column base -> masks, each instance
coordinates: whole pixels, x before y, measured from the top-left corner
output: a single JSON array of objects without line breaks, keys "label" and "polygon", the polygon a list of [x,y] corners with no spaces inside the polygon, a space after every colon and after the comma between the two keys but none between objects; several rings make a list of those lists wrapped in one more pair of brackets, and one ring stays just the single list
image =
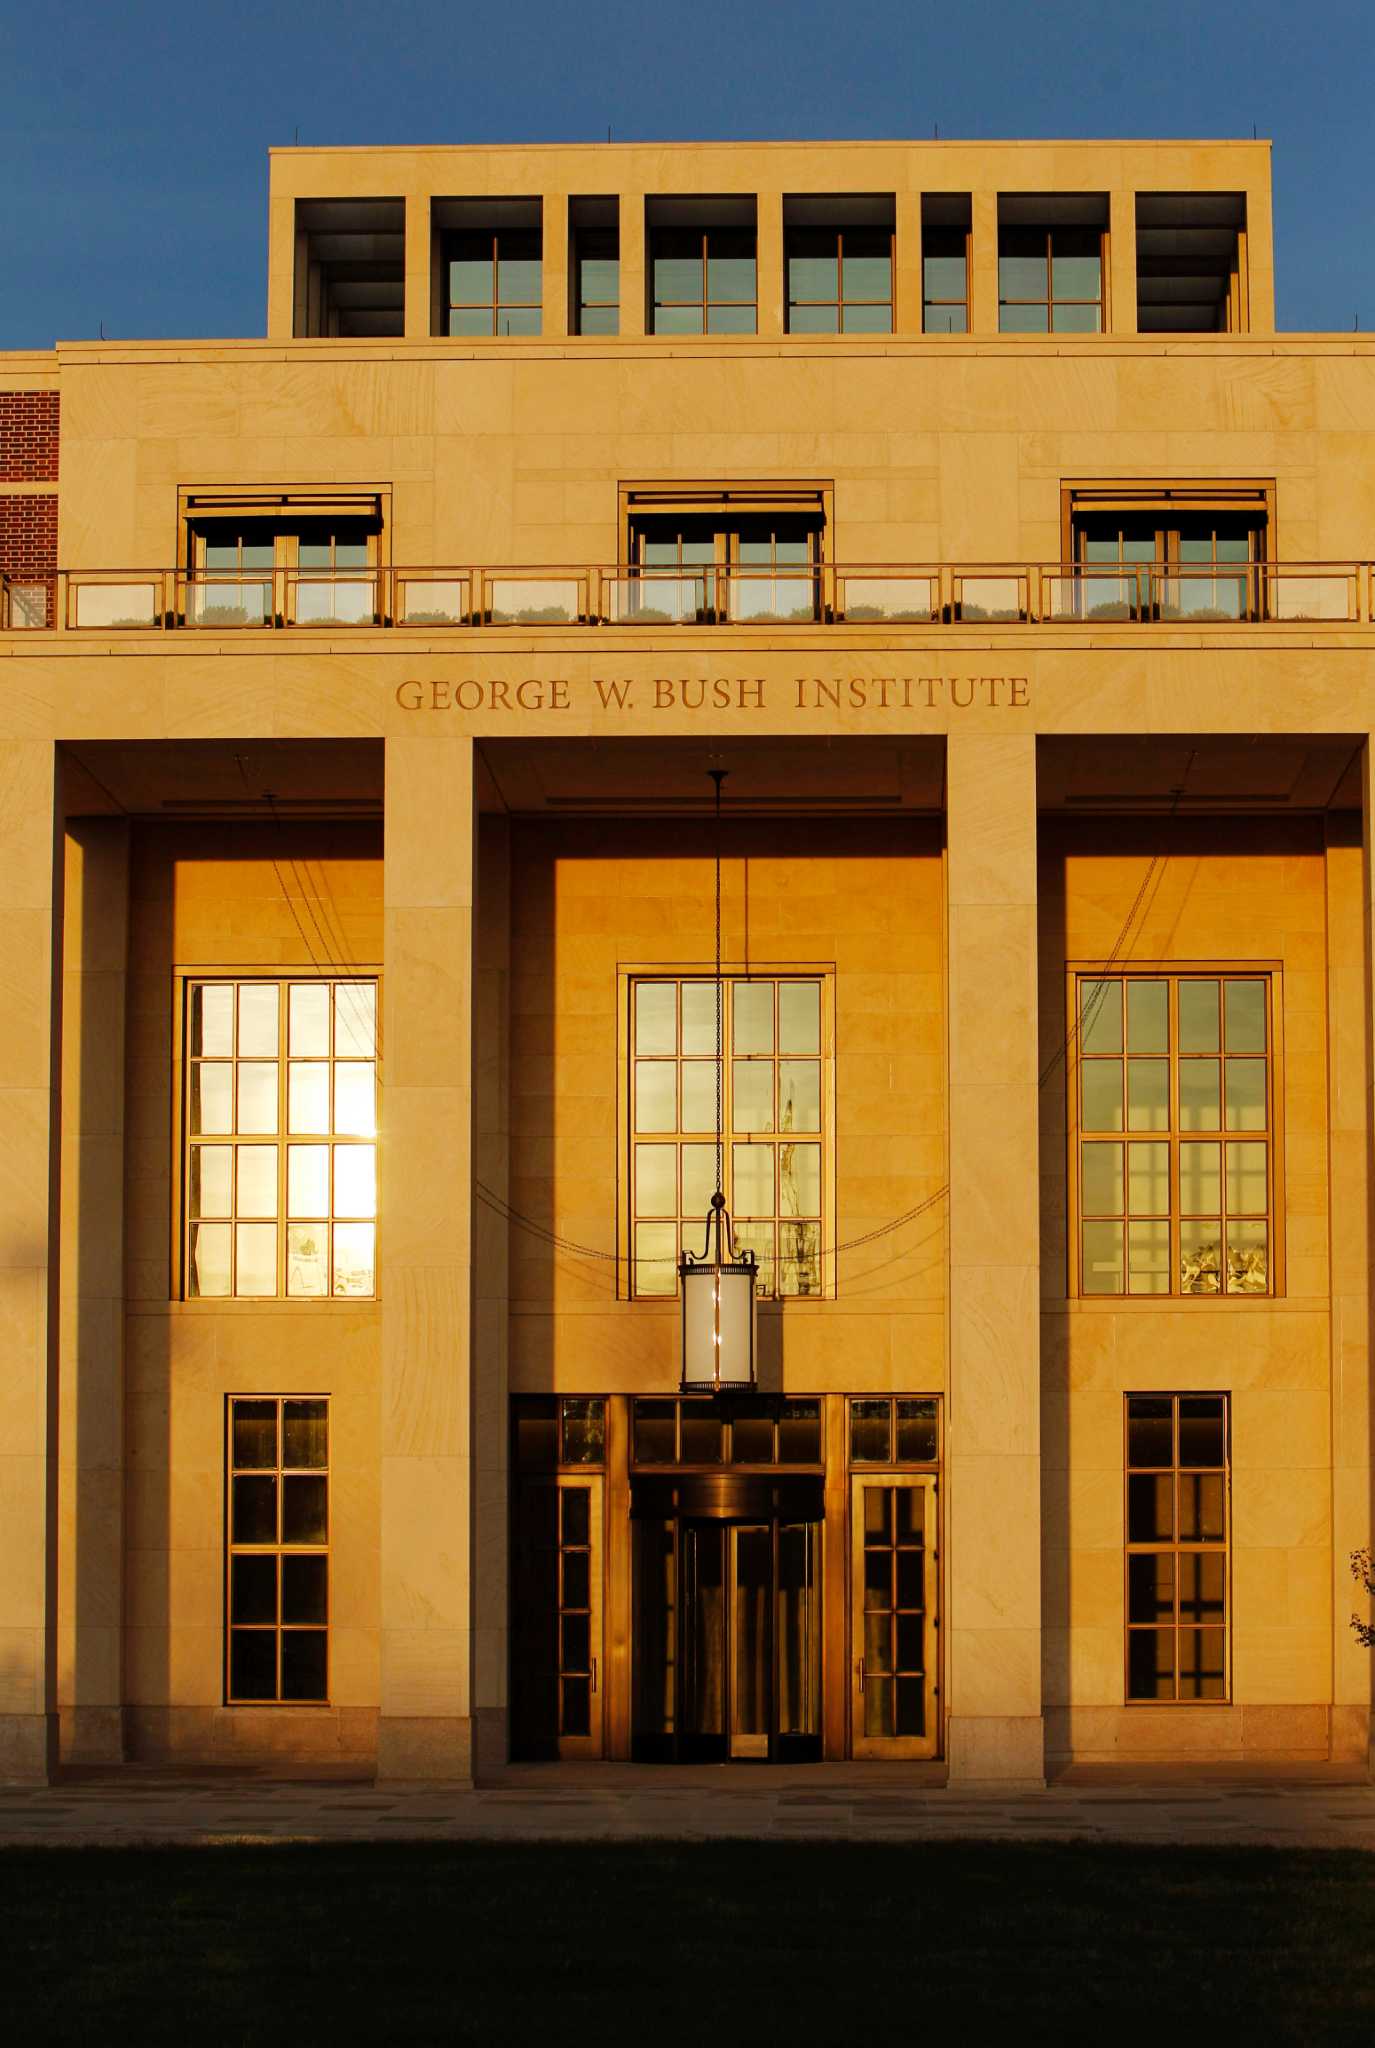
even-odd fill
[{"label": "column base", "polygon": [[57,1759],[57,1718],[55,1714],[0,1714],[0,1783],[44,1784],[53,1781]]},{"label": "column base", "polygon": [[125,1761],[124,1710],[117,1706],[78,1706],[58,1709],[59,1761],[62,1765],[95,1766],[120,1765]]},{"label": "column base", "polygon": [[441,1781],[473,1784],[474,1749],[474,1726],[470,1717],[405,1717],[382,1715],[378,1720],[377,1780]]},{"label": "column base", "polygon": [[1045,1724],[1041,1716],[969,1716],[952,1716],[948,1724],[947,1747],[949,1783],[970,1786],[1010,1785],[1025,1789],[1045,1787]]}]

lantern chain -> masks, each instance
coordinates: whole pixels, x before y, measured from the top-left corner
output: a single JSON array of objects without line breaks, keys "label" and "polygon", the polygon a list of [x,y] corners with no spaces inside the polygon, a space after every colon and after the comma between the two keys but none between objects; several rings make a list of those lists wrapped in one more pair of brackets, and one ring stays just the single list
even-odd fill
[{"label": "lantern chain", "polygon": [[[724,1118],[723,1095],[724,1039],[722,964],[721,854],[722,786],[727,771],[713,768],[710,772],[715,785],[715,984],[716,1032],[716,1194],[724,1194]],[[720,1218],[717,1214],[717,1258],[723,1256],[720,1241]]]}]

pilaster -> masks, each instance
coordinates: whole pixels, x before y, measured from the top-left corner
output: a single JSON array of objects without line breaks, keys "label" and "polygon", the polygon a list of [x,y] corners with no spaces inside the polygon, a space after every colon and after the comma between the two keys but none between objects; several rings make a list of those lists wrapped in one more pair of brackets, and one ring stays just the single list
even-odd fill
[{"label": "pilaster", "polygon": [[970,307],[971,332],[977,335],[990,335],[999,332],[998,257],[998,194],[990,191],[975,191],[971,198]]},{"label": "pilaster", "polygon": [[1119,336],[1136,333],[1138,317],[1136,279],[1135,193],[1129,189],[1115,189],[1111,192],[1108,244],[1109,265],[1107,330]]},{"label": "pilaster", "polygon": [[645,200],[643,191],[622,192],[619,202],[619,281],[620,289],[619,332],[622,337],[640,337],[647,332],[647,298]]},{"label": "pilaster", "polygon": [[405,200],[404,243],[404,334],[410,340],[427,338],[434,332],[433,241],[430,195],[423,193],[408,193]]}]

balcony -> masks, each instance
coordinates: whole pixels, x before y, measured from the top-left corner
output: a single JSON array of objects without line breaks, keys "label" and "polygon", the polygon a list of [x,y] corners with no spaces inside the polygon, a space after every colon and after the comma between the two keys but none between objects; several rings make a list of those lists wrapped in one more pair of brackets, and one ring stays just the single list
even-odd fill
[{"label": "balcony", "polygon": [[187,575],[173,570],[61,571],[48,578],[0,579],[0,632],[54,630],[108,635],[128,631],[343,631],[383,627],[406,631],[518,627],[738,627],[1055,626],[1163,625],[1186,629],[1245,623],[1298,626],[1375,624],[1375,568],[1372,564],[1243,562],[1196,565],[883,564],[659,569],[634,565],[318,570],[281,568],[250,574]]}]

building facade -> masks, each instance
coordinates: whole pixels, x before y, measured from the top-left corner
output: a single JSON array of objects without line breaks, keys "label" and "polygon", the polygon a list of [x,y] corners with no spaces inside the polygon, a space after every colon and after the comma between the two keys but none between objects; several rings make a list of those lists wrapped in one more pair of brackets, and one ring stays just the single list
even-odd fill
[{"label": "building facade", "polygon": [[[336,1763],[395,1777],[464,1777],[518,1758],[924,1760],[954,1781],[1037,1780],[1068,1761],[1366,1761],[1372,1665],[1351,1634],[1348,1553],[1370,1542],[1375,344],[1275,331],[1266,144],[900,144],[277,151],[272,158],[266,339],[78,344],[0,358],[0,1532],[0,1765],[18,1778],[85,1761]],[[760,1273],[754,1392],[682,1393],[678,1266],[719,1184]]]}]

